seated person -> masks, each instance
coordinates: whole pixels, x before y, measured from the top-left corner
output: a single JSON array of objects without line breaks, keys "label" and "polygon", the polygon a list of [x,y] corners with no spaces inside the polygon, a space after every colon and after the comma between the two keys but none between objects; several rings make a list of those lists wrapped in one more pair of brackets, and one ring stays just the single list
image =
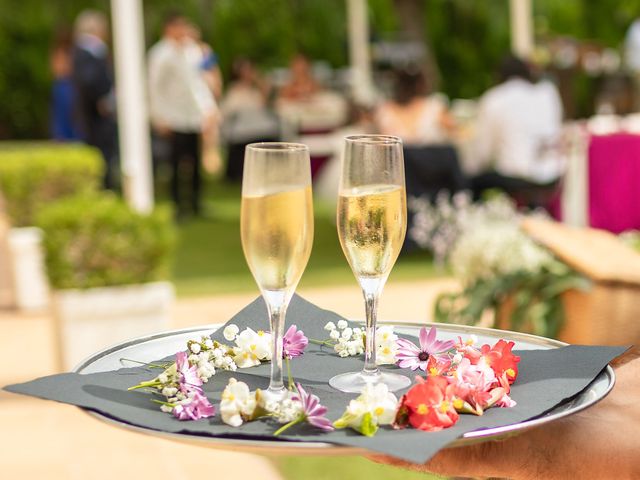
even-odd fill
[{"label": "seated person", "polygon": [[523,61],[513,56],[508,56],[503,60],[500,70],[501,83],[486,92],[480,99],[474,144],[472,150],[472,167],[481,173],[471,181],[476,199],[484,190],[498,188],[515,197],[524,196],[522,203],[528,203],[536,189],[553,186],[561,176],[563,170],[562,161],[557,145],[562,125],[562,108],[560,98],[554,85],[547,81],[535,82],[529,66]]},{"label": "seated person", "polygon": [[430,94],[430,87],[426,77],[420,70],[402,70],[395,72],[393,98],[380,105],[376,113],[376,122],[380,134],[400,136],[405,145],[422,146],[433,144],[442,144],[448,142],[448,131],[451,127],[452,123],[447,111],[446,104],[441,95]]}]

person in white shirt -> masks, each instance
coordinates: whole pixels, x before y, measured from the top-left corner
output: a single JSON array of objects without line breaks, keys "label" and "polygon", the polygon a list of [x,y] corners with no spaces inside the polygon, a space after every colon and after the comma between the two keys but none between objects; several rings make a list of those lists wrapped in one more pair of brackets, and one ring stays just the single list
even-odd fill
[{"label": "person in white shirt", "polygon": [[405,145],[416,146],[421,146],[437,144],[445,144],[449,142],[449,131],[452,126],[446,103],[442,95],[430,92],[429,83],[425,75],[417,68],[415,71],[400,70],[395,72],[395,81],[393,98],[381,104],[376,111],[376,123],[381,134],[400,136]]},{"label": "person in white shirt", "polygon": [[525,62],[513,56],[503,59],[500,71],[501,83],[487,91],[480,99],[471,167],[480,175],[472,179],[472,185],[476,196],[486,189],[497,188],[515,196],[522,192],[544,186],[553,186],[563,173],[563,162],[557,147],[562,125],[562,105],[556,87],[549,81],[534,82],[530,68]]},{"label": "person in white shirt", "polygon": [[176,13],[171,13],[166,16],[161,40],[152,47],[149,53],[149,89],[150,111],[152,125],[157,134],[168,139],[170,146],[170,160],[172,169],[171,192],[179,214],[182,213],[180,175],[183,163],[188,166],[191,174],[189,202],[193,213],[197,215],[201,213],[201,133],[215,116],[216,104],[212,93],[206,82],[201,69],[203,58],[202,48],[189,36],[189,24],[185,17]]}]

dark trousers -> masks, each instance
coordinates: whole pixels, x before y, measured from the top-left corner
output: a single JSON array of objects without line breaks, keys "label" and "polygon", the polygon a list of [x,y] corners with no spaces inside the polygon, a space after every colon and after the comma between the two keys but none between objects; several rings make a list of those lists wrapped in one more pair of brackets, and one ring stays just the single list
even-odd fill
[{"label": "dark trousers", "polygon": [[201,210],[201,205],[200,201],[202,180],[201,175],[201,141],[199,133],[194,133],[172,132],[170,139],[170,162],[172,171],[171,186],[171,193],[178,212],[183,211],[184,207],[182,202],[186,201],[193,213],[199,214]]},{"label": "dark trousers", "polygon": [[474,197],[474,201],[480,199],[484,191],[495,189],[503,191],[514,199],[519,206],[534,208],[547,208],[551,199],[558,188],[559,179],[545,184],[534,183],[521,178],[504,176],[494,171],[489,171],[472,178],[471,182]]}]

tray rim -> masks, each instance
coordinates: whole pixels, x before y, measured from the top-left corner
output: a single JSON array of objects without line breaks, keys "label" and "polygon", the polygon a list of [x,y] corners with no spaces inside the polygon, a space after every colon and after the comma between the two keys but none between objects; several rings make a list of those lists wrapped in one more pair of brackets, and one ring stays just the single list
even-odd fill
[{"label": "tray rim", "polygon": [[[83,407],[77,407],[88,415],[102,422],[130,431],[198,446],[226,450],[241,450],[248,453],[275,455],[364,455],[370,453],[367,449],[334,444],[325,442],[257,440],[174,433],[133,425]],[[489,441],[502,439],[519,434],[525,431],[574,414],[589,408],[608,396],[615,384],[616,376],[612,367],[608,365],[585,389],[589,388],[591,384],[604,378],[608,379],[606,390],[599,396],[569,410],[538,417],[519,423],[467,432],[450,444],[447,448],[456,448]],[[392,325],[399,328],[420,328],[426,326],[434,326],[451,331],[468,334],[480,333],[494,337],[508,338],[515,341],[522,340],[552,349],[568,345],[568,343],[557,340],[525,333],[484,327],[432,322],[403,322],[383,321],[378,325]],[[108,355],[128,347],[163,338],[207,330],[217,331],[225,323],[216,323],[159,332],[123,341],[101,350],[87,357],[70,371],[78,374],[95,362]]]}]

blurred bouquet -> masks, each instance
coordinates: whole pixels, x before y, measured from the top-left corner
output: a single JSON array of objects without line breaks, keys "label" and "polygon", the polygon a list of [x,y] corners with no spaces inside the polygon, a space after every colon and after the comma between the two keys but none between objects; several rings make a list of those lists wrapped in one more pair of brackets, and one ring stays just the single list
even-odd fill
[{"label": "blurred bouquet", "polygon": [[[523,215],[517,211],[513,202],[505,195],[495,195],[480,203],[472,203],[469,195],[464,191],[453,196],[440,195],[433,204],[423,199],[410,198],[409,205],[415,214],[414,225],[408,234],[419,245],[432,251],[436,262],[443,264],[448,261],[454,276],[462,282],[463,291],[443,294],[437,298],[435,309],[435,321],[469,324],[477,324],[487,312],[493,313],[493,325],[548,336],[556,336],[565,316],[560,294],[572,288],[588,288],[587,281],[522,232],[519,225]],[[528,215],[542,215],[536,211]]]}]

